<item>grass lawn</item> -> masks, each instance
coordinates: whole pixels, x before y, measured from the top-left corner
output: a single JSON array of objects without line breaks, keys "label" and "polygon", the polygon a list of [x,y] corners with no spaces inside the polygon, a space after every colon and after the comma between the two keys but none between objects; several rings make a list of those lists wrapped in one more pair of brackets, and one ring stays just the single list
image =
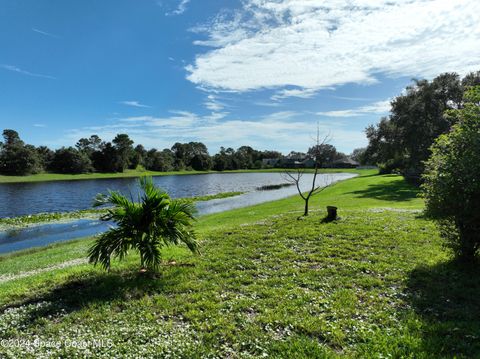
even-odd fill
[{"label": "grass lawn", "polygon": [[[73,174],[42,173],[33,175],[21,176],[10,176],[0,175],[0,183],[15,183],[36,182],[59,181],[85,180],[92,179],[130,178],[145,176],[157,176],[180,175],[188,175],[214,173],[238,173],[261,172],[283,172],[285,169],[276,168],[271,169],[223,171],[222,172],[212,171],[180,171],[162,172],[142,170],[127,170],[122,173],[105,173]],[[321,172],[326,173],[351,172],[355,173],[360,172],[354,169],[322,169]],[[311,168],[309,171],[313,171]]]},{"label": "grass lawn", "polygon": [[[452,262],[443,248],[435,226],[421,216],[422,200],[417,197],[417,190],[406,184],[400,176],[380,176],[365,170],[362,176],[336,184],[313,199],[311,215],[305,219],[297,219],[302,212],[302,200],[295,197],[200,218],[196,226],[201,245],[201,255],[193,255],[183,248],[168,248],[164,253],[164,263],[158,276],[154,278],[138,273],[139,259],[132,253],[123,263],[114,263],[112,270],[107,273],[81,261],[93,239],[85,239],[0,257],[0,344],[0,357],[59,357],[258,358],[262,357],[283,358],[423,358],[480,357],[480,270],[476,267],[461,267]],[[322,223],[326,205],[338,205],[341,219],[331,223]],[[44,347],[12,345],[22,340],[36,340]]]}]

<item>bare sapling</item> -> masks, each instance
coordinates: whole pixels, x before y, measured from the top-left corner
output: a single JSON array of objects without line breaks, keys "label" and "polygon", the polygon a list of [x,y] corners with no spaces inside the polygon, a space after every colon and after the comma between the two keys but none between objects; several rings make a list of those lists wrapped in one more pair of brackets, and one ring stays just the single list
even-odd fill
[{"label": "bare sapling", "polygon": [[303,216],[308,216],[309,210],[309,201],[313,196],[318,194],[330,186],[333,182],[330,177],[326,183],[317,184],[317,179],[319,171],[323,164],[330,160],[322,150],[323,150],[330,139],[330,135],[327,135],[320,141],[320,132],[317,125],[317,131],[314,148],[314,169],[312,183],[308,191],[302,190],[301,183],[302,178],[307,171],[306,167],[297,168],[294,170],[285,169],[284,177],[288,182],[295,185],[300,196],[304,201],[304,212]]}]

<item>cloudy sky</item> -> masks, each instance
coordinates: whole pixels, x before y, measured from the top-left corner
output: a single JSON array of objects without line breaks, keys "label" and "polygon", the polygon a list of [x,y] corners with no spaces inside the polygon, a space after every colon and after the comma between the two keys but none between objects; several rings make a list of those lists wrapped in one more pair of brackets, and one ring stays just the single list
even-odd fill
[{"label": "cloudy sky", "polygon": [[461,74],[480,69],[480,0],[120,0],[2,0],[0,15],[0,128],[14,128],[26,142],[56,147],[74,144],[78,139],[94,133],[109,141],[118,133],[127,133],[138,143],[157,148],[170,147],[174,142],[203,141],[213,154],[220,146],[233,147],[248,145],[261,149],[306,151],[318,123],[323,133],[329,133],[338,149],[347,152],[366,144],[363,128],[388,114],[389,101],[415,78],[431,78],[443,72],[457,72]]}]

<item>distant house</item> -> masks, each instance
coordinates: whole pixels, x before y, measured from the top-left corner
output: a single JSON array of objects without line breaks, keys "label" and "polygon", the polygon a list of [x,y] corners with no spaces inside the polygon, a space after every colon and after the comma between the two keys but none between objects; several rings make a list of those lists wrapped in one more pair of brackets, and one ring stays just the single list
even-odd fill
[{"label": "distant house", "polygon": [[355,168],[359,166],[361,164],[360,163],[352,159],[347,157],[348,158],[343,158],[335,161],[332,163],[332,167],[335,168]]},{"label": "distant house", "polygon": [[373,165],[362,165],[360,166],[359,166],[355,169],[378,169],[378,167]]},{"label": "distant house", "polygon": [[301,158],[285,158],[278,162],[279,167],[288,168],[313,168],[315,165],[315,160],[310,158],[306,158],[305,157]]},{"label": "distant house", "polygon": [[296,168],[300,162],[294,159],[288,158],[282,158],[278,163],[278,167],[287,168]]},{"label": "distant house", "polygon": [[301,162],[301,166],[305,168],[314,168],[315,166],[315,160],[311,158],[307,158]]}]

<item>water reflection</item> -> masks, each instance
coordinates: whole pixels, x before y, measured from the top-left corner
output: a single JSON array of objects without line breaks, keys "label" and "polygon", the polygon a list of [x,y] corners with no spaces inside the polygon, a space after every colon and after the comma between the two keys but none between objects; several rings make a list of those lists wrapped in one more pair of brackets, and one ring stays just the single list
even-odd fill
[{"label": "water reflection", "polygon": [[0,253],[6,253],[34,247],[44,246],[52,243],[91,236],[105,231],[109,228],[109,224],[98,220],[83,219],[62,223],[55,223],[33,226],[25,228],[0,231]]},{"label": "water reflection", "polygon": [[[99,193],[105,193],[108,189],[121,191],[123,193],[135,195],[137,191],[137,180],[133,178],[122,178],[120,179],[105,179],[74,181],[63,181],[32,183],[22,183],[0,184],[0,217],[10,217],[40,213],[53,212],[67,212],[91,208],[93,198]],[[280,173],[215,173],[213,174],[165,176],[153,178],[155,183],[170,194],[173,198],[198,196],[235,191],[250,192],[260,185],[279,184],[285,181]]]}]

